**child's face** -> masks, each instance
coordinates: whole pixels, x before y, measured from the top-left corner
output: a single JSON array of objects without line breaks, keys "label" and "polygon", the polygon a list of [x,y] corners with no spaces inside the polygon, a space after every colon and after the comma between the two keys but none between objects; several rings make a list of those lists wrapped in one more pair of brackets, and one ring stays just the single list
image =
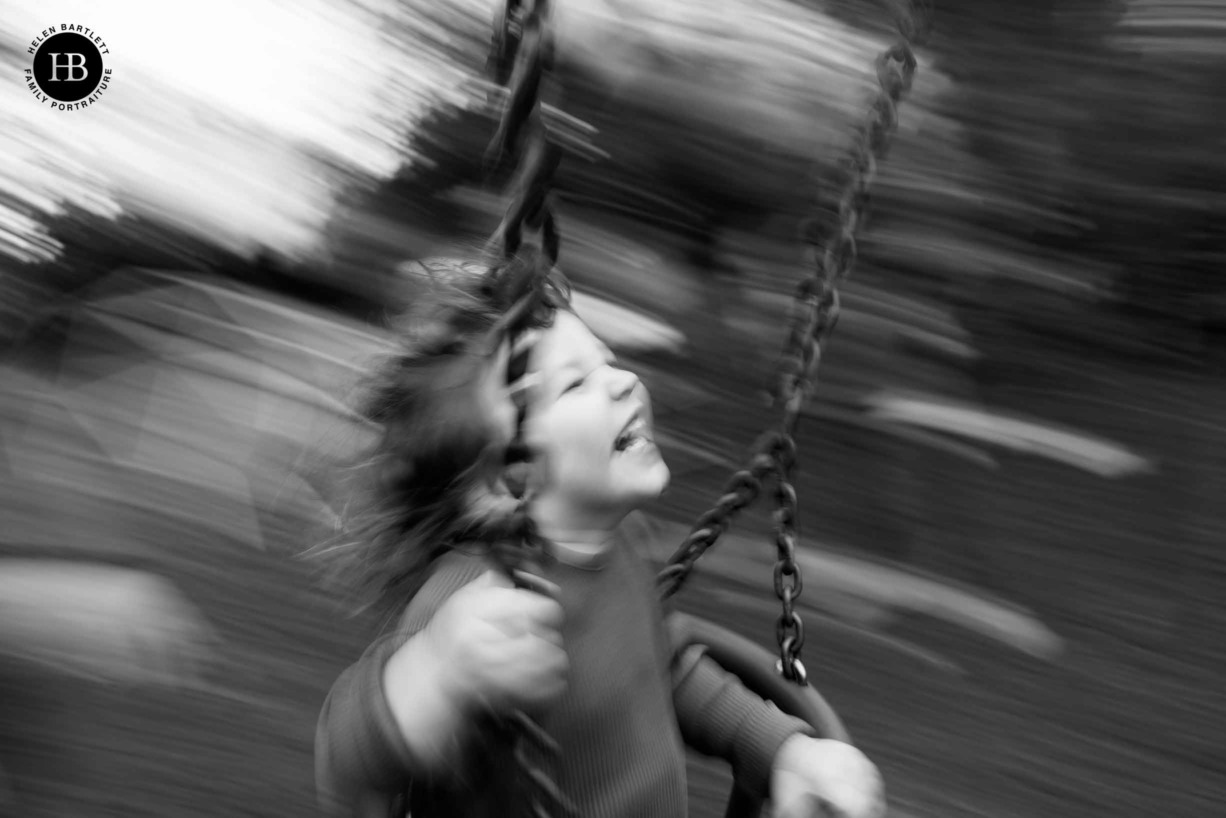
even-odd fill
[{"label": "child's face", "polygon": [[528,377],[533,380],[524,430],[525,441],[533,448],[544,467],[544,484],[534,499],[534,516],[544,531],[573,532],[597,530],[615,526],[627,512],[658,496],[668,484],[669,472],[653,439],[651,407],[646,389],[633,373],[616,367],[612,354],[573,313],[559,311],[552,326],[542,332],[531,353]]}]

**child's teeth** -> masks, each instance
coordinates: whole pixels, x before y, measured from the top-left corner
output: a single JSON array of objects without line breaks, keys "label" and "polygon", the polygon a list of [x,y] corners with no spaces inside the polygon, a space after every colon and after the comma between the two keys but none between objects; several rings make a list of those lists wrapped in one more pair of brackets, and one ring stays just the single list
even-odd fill
[{"label": "child's teeth", "polygon": [[643,419],[639,418],[626,427],[625,431],[619,438],[617,448],[621,451],[627,451],[643,447],[650,442],[646,434],[647,424]]}]

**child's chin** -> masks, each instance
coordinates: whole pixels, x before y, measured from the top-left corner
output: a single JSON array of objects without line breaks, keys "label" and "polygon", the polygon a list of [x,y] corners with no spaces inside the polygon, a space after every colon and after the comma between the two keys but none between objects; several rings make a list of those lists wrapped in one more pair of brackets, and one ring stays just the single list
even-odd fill
[{"label": "child's chin", "polygon": [[667,466],[661,460],[657,465],[653,466],[648,474],[644,475],[643,484],[643,502],[648,502],[657,499],[670,484],[671,474]]}]

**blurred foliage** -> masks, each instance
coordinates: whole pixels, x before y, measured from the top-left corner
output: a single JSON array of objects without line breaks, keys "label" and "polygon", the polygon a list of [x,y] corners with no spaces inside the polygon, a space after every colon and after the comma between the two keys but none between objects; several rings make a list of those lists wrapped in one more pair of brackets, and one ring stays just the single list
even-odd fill
[{"label": "blurred foliage", "polygon": [[61,214],[45,220],[46,231],[62,248],[54,258],[23,263],[9,262],[4,278],[5,298],[0,304],[0,340],[12,342],[36,325],[41,317],[62,306],[64,300],[115,270],[127,266],[142,266],[202,270],[219,267],[232,269],[238,260],[236,256],[191,233],[170,228],[147,218],[126,214],[111,218],[68,204]]},{"label": "blurred foliage", "polygon": [[[1226,17],[1221,2],[1140,7],[1099,0],[1011,5],[957,1],[937,3],[937,27],[915,93],[905,102],[898,145],[875,190],[874,226],[863,245],[865,264],[885,267],[898,288],[925,288],[974,313],[981,327],[1012,324],[1136,352],[1138,334],[1181,347],[1199,346],[1201,331],[1226,321],[1226,285],[1218,273],[1226,243],[1217,213],[1226,183],[1220,92],[1226,64],[1219,56],[1186,48],[1189,37],[1203,39],[1215,29],[1200,26]],[[610,46],[600,50],[563,49],[561,107],[600,129],[595,142],[611,156],[602,162],[567,161],[558,175],[564,201],[632,213],[641,220],[699,236],[729,228],[788,225],[813,195],[809,177],[830,181],[840,145],[831,133],[849,134],[862,114],[846,102],[848,92],[869,89],[846,64],[859,59],[866,74],[878,44],[859,40],[836,57],[818,50],[813,25],[837,26],[840,21],[879,38],[887,19],[877,4],[844,2],[823,5],[834,18],[804,17],[799,9],[773,3],[732,30],[704,4],[675,2],[628,34],[608,33]],[[480,157],[494,125],[474,93],[463,106],[452,100],[434,107],[408,145],[414,160],[380,196],[448,221],[459,213],[439,206],[438,195],[458,185],[481,183]],[[421,24],[414,33],[476,77],[481,72],[488,25],[473,6],[406,2],[403,7]],[[792,106],[794,118],[762,116],[745,94],[771,90],[771,106]],[[827,83],[812,90],[830,96],[824,107],[787,79],[806,73]],[[647,61],[638,75],[609,77],[627,52]],[[658,49],[665,40],[693,49],[670,62]],[[616,5],[624,16],[608,26],[631,26],[642,9]],[[814,47],[806,67],[794,41],[807,35]],[[803,129],[814,152],[805,155],[792,128]],[[1100,322],[1073,320],[1095,306]],[[1180,28],[1171,19],[1192,14],[1192,22]],[[739,52],[722,46],[741,38]]]},{"label": "blurred foliage", "polygon": [[[1182,347],[1199,345],[1201,331],[1226,321],[1226,287],[1218,273],[1226,246],[1217,214],[1226,185],[1221,87],[1226,71],[1220,48],[1224,4],[1096,0],[1011,4],[953,0],[936,4],[936,25],[915,90],[905,103],[897,145],[875,188],[873,223],[862,245],[865,270],[878,269],[898,291],[918,290],[960,308],[978,328],[1017,323],[1048,333],[1092,333],[1096,342],[1107,346],[1160,330]],[[815,192],[832,190],[842,149],[864,114],[875,55],[891,35],[883,5],[850,1],[705,4],[682,0],[659,4],[576,0],[559,6],[559,86],[552,97],[564,111],[597,127],[596,144],[609,155],[602,161],[567,160],[558,177],[567,206],[624,214],[694,242],[687,259],[698,266],[722,266],[720,236],[732,229],[789,238],[796,217],[812,206]],[[289,272],[314,284],[329,280],[377,302],[383,293],[378,267],[358,244],[373,243],[375,230],[351,228],[383,218],[401,231],[473,229],[486,223],[443,195],[457,187],[482,185],[481,157],[494,125],[481,87],[493,2],[402,0],[397,6],[355,2],[355,16],[375,23],[406,58],[387,69],[386,101],[414,100],[426,110],[417,123],[383,113],[378,128],[405,128],[405,165],[390,184],[355,168],[332,168],[351,182],[335,206],[329,255]],[[202,258],[235,260],[231,251],[207,248],[208,237],[173,233],[154,220],[118,223],[74,210],[48,217],[46,241],[65,250],[55,263],[11,268],[4,277],[11,314],[61,290],[60,283],[125,263]],[[1093,305],[1103,321],[1090,328],[1070,320]]]}]

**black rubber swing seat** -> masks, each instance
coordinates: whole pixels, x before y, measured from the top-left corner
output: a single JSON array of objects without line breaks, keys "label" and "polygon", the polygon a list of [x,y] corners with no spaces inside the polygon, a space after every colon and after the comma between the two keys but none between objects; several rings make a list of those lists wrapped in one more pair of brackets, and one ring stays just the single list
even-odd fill
[{"label": "black rubber swing seat", "polygon": [[[805,721],[812,727],[818,737],[850,742],[850,737],[835,711],[812,686],[801,686],[783,678],[775,669],[776,658],[771,652],[752,641],[708,620],[679,612],[668,615],[668,626],[674,645],[678,648],[701,644],[716,663],[739,678],[748,689],[776,705],[781,711]],[[734,781],[724,818],[757,818],[762,811],[763,800],[748,792]]]}]

